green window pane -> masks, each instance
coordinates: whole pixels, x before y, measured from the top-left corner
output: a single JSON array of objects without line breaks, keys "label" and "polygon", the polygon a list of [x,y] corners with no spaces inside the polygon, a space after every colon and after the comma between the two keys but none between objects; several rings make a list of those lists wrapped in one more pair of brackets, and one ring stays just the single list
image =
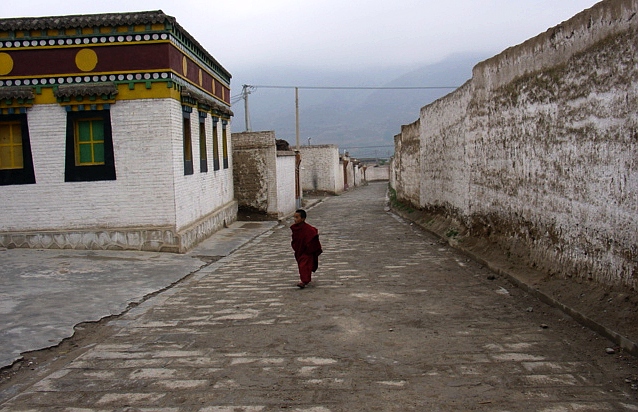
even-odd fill
[{"label": "green window pane", "polygon": [[104,163],[105,156],[104,155],[104,144],[102,143],[97,143],[93,145],[94,155],[94,162],[97,163]]},{"label": "green window pane", "polygon": [[91,146],[90,144],[82,144],[80,145],[79,146],[79,162],[80,164],[87,163],[91,163],[93,162]]},{"label": "green window pane", "polygon": [[91,141],[91,122],[89,121],[79,121],[77,126],[78,128],[78,141],[83,142],[87,142]]},{"label": "green window pane", "polygon": [[92,122],[93,134],[93,141],[98,141],[103,142],[104,140],[104,122],[101,120],[93,120]]}]

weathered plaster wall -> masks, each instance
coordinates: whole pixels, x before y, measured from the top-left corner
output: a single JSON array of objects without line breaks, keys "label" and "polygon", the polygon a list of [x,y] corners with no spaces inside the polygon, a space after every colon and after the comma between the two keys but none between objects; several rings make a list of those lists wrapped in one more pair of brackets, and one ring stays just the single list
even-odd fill
[{"label": "weathered plaster wall", "polygon": [[471,82],[467,82],[452,95],[448,95],[431,105],[422,109],[420,117],[421,133],[420,170],[418,174],[420,178],[420,204],[437,208],[442,207],[453,210],[467,210],[469,199],[468,189],[470,176],[467,172],[468,155],[466,145],[466,128],[467,114],[466,109],[472,97],[473,88]]},{"label": "weathered plaster wall", "polygon": [[277,185],[277,209],[278,217],[283,217],[295,212],[296,207],[295,178],[295,153],[291,151],[277,151],[277,169],[276,173]]},{"label": "weathered plaster wall", "polygon": [[[396,189],[397,185],[397,179],[396,162],[396,158],[397,154],[395,152],[395,155],[390,159],[389,166],[389,185],[394,189]],[[401,136],[400,135],[395,136],[395,142],[396,142],[397,136]],[[396,143],[395,144],[396,147]]]},{"label": "weathered plaster wall", "polygon": [[363,164],[359,160],[355,158],[351,158],[346,152],[340,159],[340,165],[343,172],[344,190],[361,185],[364,180]]},{"label": "weathered plaster wall", "polygon": [[363,168],[361,164],[357,163],[353,167],[354,178],[355,186],[358,186],[362,184],[364,180],[363,177]]},{"label": "weathered plaster wall", "polygon": [[345,177],[346,179],[345,172],[346,166],[344,165],[345,161],[342,157],[339,157],[339,169],[337,173],[337,187],[339,191],[339,193],[341,193],[346,189],[345,182]]},{"label": "weathered plaster wall", "polygon": [[334,145],[316,145],[312,146],[304,146],[300,147],[301,159],[301,167],[300,174],[302,190],[323,191],[330,193],[337,194],[343,192],[343,184],[339,184],[342,171],[339,165],[339,156],[338,147]]},{"label": "weathered plaster wall", "polygon": [[400,134],[395,136],[395,153],[393,161],[394,185],[398,198],[417,207],[421,206],[420,193],[421,170],[420,161],[421,144],[420,133],[420,120],[408,125],[402,126]]},{"label": "weathered plaster wall", "polygon": [[378,181],[386,181],[390,179],[390,169],[388,165],[370,165],[366,167],[365,174],[365,179],[367,182]]},{"label": "weathered plaster wall", "polygon": [[236,133],[232,134],[233,148],[233,160],[234,190],[240,209],[264,214],[274,218],[279,218],[294,212],[296,204],[295,191],[295,159],[294,152],[277,152],[275,134],[272,130],[271,131],[251,132]]},{"label": "weathered plaster wall", "polygon": [[277,194],[276,177],[276,154],[275,135],[273,131],[264,131],[262,132],[255,132],[233,133],[232,138],[233,144],[232,149],[234,161],[234,166],[233,170],[235,195],[240,209],[246,209],[264,213],[276,213],[277,208],[276,199]]},{"label": "weathered plaster wall", "polygon": [[[636,61],[638,38],[638,0],[607,0],[540,35],[477,65],[469,82],[457,91],[422,109],[420,119],[421,165],[420,208],[442,208],[446,214],[455,216],[475,234],[487,236],[536,267],[550,273],[597,280],[602,283],[638,287],[638,92],[638,65]],[[398,135],[395,162],[398,196],[414,202],[413,179],[400,176],[405,163],[407,132]]]}]

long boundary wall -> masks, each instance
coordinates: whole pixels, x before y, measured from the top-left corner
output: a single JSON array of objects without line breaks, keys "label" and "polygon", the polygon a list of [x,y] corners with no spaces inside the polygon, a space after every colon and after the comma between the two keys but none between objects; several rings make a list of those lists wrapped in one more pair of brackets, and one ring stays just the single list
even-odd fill
[{"label": "long boundary wall", "polygon": [[[607,285],[621,284],[635,289],[638,285],[638,95],[638,66],[636,62],[638,39],[638,0],[606,0],[555,27],[476,66],[471,80],[453,93],[423,108],[419,120],[396,137],[394,168],[397,197],[423,209],[434,210],[457,219],[472,235],[484,236],[543,272],[579,279],[591,279]],[[410,158],[414,139],[414,127],[418,127],[420,162]]]}]

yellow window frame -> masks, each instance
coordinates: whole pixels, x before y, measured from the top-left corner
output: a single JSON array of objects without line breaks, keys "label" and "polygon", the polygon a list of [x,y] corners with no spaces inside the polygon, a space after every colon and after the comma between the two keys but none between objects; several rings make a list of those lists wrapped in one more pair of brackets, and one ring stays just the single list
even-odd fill
[{"label": "yellow window frame", "polygon": [[[0,170],[20,169],[24,169],[24,164],[22,128],[22,123],[19,121],[8,121],[6,122],[0,122]],[[8,130],[8,135],[4,135],[5,129]],[[4,140],[6,136],[8,139]]]},{"label": "yellow window frame", "polygon": [[[105,145],[104,138],[104,119],[100,117],[96,117],[94,118],[84,118],[75,120],[74,125],[75,156],[76,166],[105,165],[104,156]],[[80,140],[80,125],[83,123],[89,123],[89,129],[90,131],[88,140]],[[87,146],[90,146],[91,161],[83,161],[81,158],[82,149]],[[102,150],[102,161],[96,160],[96,147],[101,144]],[[100,128],[101,140],[95,136],[96,126],[97,126],[96,122],[101,122]]]}]

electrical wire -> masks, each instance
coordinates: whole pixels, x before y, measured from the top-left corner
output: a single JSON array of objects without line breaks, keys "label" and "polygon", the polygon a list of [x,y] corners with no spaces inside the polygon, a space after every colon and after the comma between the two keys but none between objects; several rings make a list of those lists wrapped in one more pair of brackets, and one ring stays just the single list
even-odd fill
[{"label": "electrical wire", "polygon": [[347,146],[342,148],[347,149],[358,149],[377,148],[390,147],[394,148],[394,145],[376,145],[374,146]]},{"label": "electrical wire", "polygon": [[287,86],[283,85],[279,86],[275,85],[246,85],[253,88],[289,89],[319,89],[334,90],[412,90],[435,89],[456,89],[460,86]]},{"label": "electrical wire", "polygon": [[[259,88],[280,89],[292,89],[327,90],[433,90],[456,89],[460,86],[297,86],[275,85],[244,85],[244,88],[250,88],[249,95],[250,91],[254,91]],[[242,92],[242,94],[231,96],[231,105],[236,103],[245,98],[245,93]]]}]

